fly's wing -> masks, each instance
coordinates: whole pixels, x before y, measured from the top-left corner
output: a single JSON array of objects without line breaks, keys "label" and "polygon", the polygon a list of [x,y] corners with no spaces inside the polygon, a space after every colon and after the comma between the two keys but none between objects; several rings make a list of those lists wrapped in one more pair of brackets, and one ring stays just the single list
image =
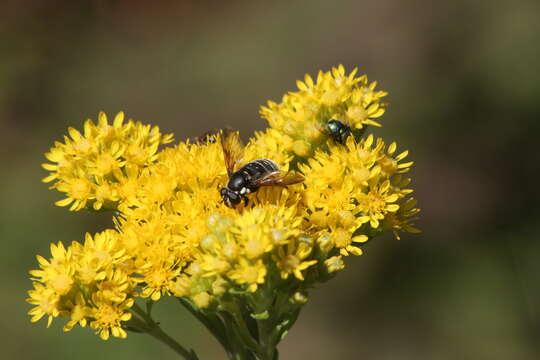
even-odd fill
[{"label": "fly's wing", "polygon": [[258,179],[254,181],[254,184],[259,187],[262,186],[279,186],[286,187],[286,186],[302,182],[304,181],[304,177],[301,175],[293,172],[289,172],[285,173],[280,171],[276,171],[269,174]]},{"label": "fly's wing", "polygon": [[229,177],[234,173],[235,166],[242,160],[243,154],[243,147],[239,137],[239,133],[226,128],[222,130],[221,137],[221,142],[223,150],[225,163],[226,167]]}]

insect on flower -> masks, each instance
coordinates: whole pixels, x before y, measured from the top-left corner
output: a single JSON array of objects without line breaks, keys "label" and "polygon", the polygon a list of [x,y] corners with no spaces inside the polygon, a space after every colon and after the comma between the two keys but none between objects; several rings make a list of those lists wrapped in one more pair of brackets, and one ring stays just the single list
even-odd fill
[{"label": "insect on flower", "polygon": [[230,207],[234,207],[240,203],[243,198],[246,206],[248,202],[247,194],[255,192],[262,186],[277,186],[286,187],[290,185],[302,182],[305,179],[301,175],[291,172],[282,172],[274,161],[267,159],[259,159],[251,161],[241,167],[235,171],[235,166],[242,161],[243,153],[243,147],[240,141],[238,132],[234,132],[227,129],[223,129],[221,140],[224,155],[225,163],[229,179],[226,187],[222,188],[220,192],[225,204]]},{"label": "insect on flower", "polygon": [[339,121],[335,120],[330,120],[325,126],[326,130],[332,139],[336,142],[341,144],[345,144],[347,137],[351,135],[352,133],[350,126]]},{"label": "insect on flower", "polygon": [[217,139],[218,138],[221,131],[232,131],[232,129],[228,127],[224,129],[215,129],[209,130],[205,132],[198,136],[194,137],[191,141],[193,143],[199,145],[204,145],[216,143]]}]

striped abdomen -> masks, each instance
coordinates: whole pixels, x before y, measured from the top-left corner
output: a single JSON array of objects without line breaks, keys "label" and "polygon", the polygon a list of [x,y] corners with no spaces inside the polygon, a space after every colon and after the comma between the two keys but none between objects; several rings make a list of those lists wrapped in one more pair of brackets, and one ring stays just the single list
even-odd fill
[{"label": "striped abdomen", "polygon": [[273,161],[268,159],[260,159],[249,162],[237,171],[231,176],[227,187],[232,190],[239,191],[244,188],[254,191],[259,187],[255,185],[255,181],[271,173],[279,171],[277,164]]}]

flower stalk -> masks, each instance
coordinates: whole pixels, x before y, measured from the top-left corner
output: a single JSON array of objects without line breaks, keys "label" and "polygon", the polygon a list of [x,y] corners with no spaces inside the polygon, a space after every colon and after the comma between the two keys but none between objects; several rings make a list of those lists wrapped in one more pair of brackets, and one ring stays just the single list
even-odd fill
[{"label": "flower stalk", "polygon": [[168,346],[181,357],[186,360],[198,360],[196,353],[192,350],[188,350],[169,335],[162,330],[158,323],[152,319],[150,312],[146,312],[135,303],[131,309],[133,315],[126,327],[131,331],[141,333],[145,333],[151,336],[160,342]]}]

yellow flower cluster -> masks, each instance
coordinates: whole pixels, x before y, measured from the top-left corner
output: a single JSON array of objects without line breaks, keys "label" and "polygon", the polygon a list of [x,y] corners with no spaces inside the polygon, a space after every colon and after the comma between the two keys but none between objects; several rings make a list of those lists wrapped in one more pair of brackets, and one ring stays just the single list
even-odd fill
[{"label": "yellow flower cluster", "polygon": [[77,211],[87,207],[99,210],[104,207],[108,209],[115,208],[117,202],[133,196],[133,188],[142,169],[152,163],[156,158],[159,145],[172,142],[173,138],[172,134],[162,135],[157,126],[146,125],[130,120],[124,124],[124,113],[120,112],[116,116],[112,125],[108,123],[105,113],[100,112],[97,125],[89,119],[85,122],[83,134],[73,128],[68,129],[69,136],[64,136],[64,143],[56,142],[54,147],[44,156],[53,163],[42,164],[43,168],[52,173],[42,180],[46,182],[57,181],[50,187],[68,195],[65,199],[59,201],[55,204],[62,206],[67,206],[71,204],[70,209]]},{"label": "yellow flower cluster", "polygon": [[340,65],[328,72],[319,72],[315,82],[310,75],[305,75],[304,81],[296,81],[299,91],[287,93],[279,104],[272,101],[268,102],[267,106],[262,108],[260,113],[269,123],[270,127],[267,131],[267,135],[279,139],[284,145],[285,150],[303,158],[311,156],[318,147],[325,145],[327,140],[326,127],[329,120],[337,120],[354,130],[359,130],[368,125],[381,126],[374,120],[384,115],[386,104],[380,100],[388,94],[383,91],[375,91],[376,82],[369,83],[366,74],[356,78],[357,69],[346,75],[344,66]]},{"label": "yellow flower cluster", "polygon": [[286,94],[281,104],[271,103],[261,111],[272,127],[250,140],[243,152],[243,159],[236,169],[250,161],[264,158],[273,160],[282,172],[297,171],[305,178],[303,182],[286,187],[266,186],[249,195],[249,202],[232,209],[224,204],[219,191],[229,181],[222,146],[222,132],[209,136],[205,142],[193,143],[186,141],[158,152],[158,146],[171,141],[172,135],[161,136],[158,129],[133,122],[123,123],[123,112],[117,115],[113,125],[108,125],[104,114],[100,114],[98,126],[87,120],[83,135],[71,128],[63,144],[58,142],[46,157],[55,164],[44,165],[52,174],[45,181],[57,180],[53,187],[69,196],[59,206],[71,204],[72,211],[86,208],[115,210],[115,228],[86,238],[84,244],[74,242],[67,249],[60,243],[51,245],[52,259],[37,258],[41,269],[30,272],[35,284],[28,301],[35,306],[30,312],[33,322],[48,315],[48,323],[60,316],[68,318],[65,330],[89,324],[105,339],[111,335],[123,338],[130,326],[133,305],[137,298],[156,301],[166,294],[189,300],[200,311],[210,313],[241,307],[257,319],[269,316],[267,307],[281,305],[280,314],[293,313],[305,303],[308,289],[318,282],[326,281],[345,266],[344,256],[362,254],[362,244],[383,232],[418,232],[413,223],[419,210],[407,187],[410,180],[404,176],[413,162],[403,162],[408,153],[371,136],[359,139],[350,135],[344,144],[334,142],[323,124],[331,119],[347,122],[354,129],[377,124],[372,120],[384,114],[384,105],[378,101],[387,93],[374,91],[375,83],[368,85],[366,76],[355,77],[356,70],[347,76],[341,66],[327,73],[319,73],[316,84],[307,74],[304,82],[298,82],[299,92]]},{"label": "yellow flower cluster", "polygon": [[126,311],[132,306],[134,299],[130,296],[136,285],[134,279],[129,277],[123,269],[130,257],[118,239],[117,232],[109,229],[93,237],[87,233],[84,244],[75,242],[67,249],[60,243],[51,245],[52,258],[47,260],[40,256],[37,257],[41,269],[30,272],[34,281],[34,290],[29,291],[30,297],[28,301],[35,306],[29,313],[34,323],[44,316],[48,316],[48,327],[56,316],[64,316],[70,319],[64,326],[64,331],[69,331],[77,324],[84,327],[89,323],[92,328],[96,329],[102,339],[107,340],[111,332],[116,337],[125,338],[127,335],[121,323],[131,319],[131,313]]}]

